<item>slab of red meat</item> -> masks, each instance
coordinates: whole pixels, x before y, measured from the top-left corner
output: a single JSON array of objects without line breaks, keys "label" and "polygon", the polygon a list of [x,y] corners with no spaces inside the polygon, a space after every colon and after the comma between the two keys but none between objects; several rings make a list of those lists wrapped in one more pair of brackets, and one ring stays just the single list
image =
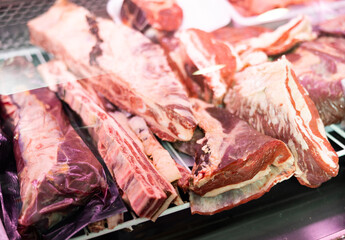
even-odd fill
[{"label": "slab of red meat", "polygon": [[233,27],[224,27],[216,30],[212,32],[212,36],[217,39],[226,42],[228,42],[233,45],[239,43],[244,40],[251,38],[257,37],[263,33],[273,31],[269,29],[264,27],[258,26],[249,26],[247,27],[241,27],[237,28]]},{"label": "slab of red meat", "polygon": [[246,121],[259,131],[283,141],[287,144],[295,158],[296,171],[295,174],[301,184],[311,187],[317,187],[324,182],[337,175],[339,167],[337,155],[327,140],[323,124],[316,108],[305,89],[300,84],[291,68],[291,64],[287,60],[283,59],[275,62],[266,63],[249,68],[235,75],[235,83],[234,88],[230,89],[225,99],[226,107],[230,111]]},{"label": "slab of red meat", "polygon": [[70,124],[62,109],[61,104],[53,92],[46,88],[29,91],[1,97],[5,113],[12,124],[12,128],[14,132],[14,149],[18,174],[20,182],[21,199],[23,203],[19,220],[19,224],[25,226],[35,225],[46,230],[57,223],[64,217],[76,210],[90,198],[91,194],[106,190],[107,185],[103,169],[101,165]]},{"label": "slab of red meat", "polygon": [[294,160],[287,146],[281,141],[265,135],[256,131],[245,122],[232,114],[228,110],[219,108],[196,99],[191,99],[193,105],[193,109],[200,128],[204,130],[206,136],[197,141],[197,149],[195,155],[195,164],[192,171],[193,179],[190,189],[199,195],[207,197],[213,197],[224,192],[234,189],[240,188],[248,184],[258,181],[265,176],[269,175],[271,171],[277,171],[281,176],[279,181],[289,178],[294,174]]},{"label": "slab of red meat", "polygon": [[311,40],[315,38],[315,35],[312,31],[312,27],[310,22],[308,18],[304,16],[300,16],[291,20],[287,23],[279,27],[272,32],[267,32],[262,34],[257,37],[248,39],[236,45],[236,49],[241,55],[243,52],[254,51],[262,51],[269,55],[275,55],[284,53],[290,49],[298,43]]},{"label": "slab of red meat", "polygon": [[[57,86],[58,94],[81,118],[87,127],[97,146],[99,152],[116,180],[117,183],[127,197],[132,208],[137,215],[155,220],[169,205],[177,196],[173,186],[159,174],[150,161],[139,146],[119,123],[116,119],[107,114],[99,105],[97,105],[89,95],[77,81],[73,81]],[[38,67],[41,74],[48,82],[56,78],[61,79],[66,75],[70,77],[66,67],[62,68],[63,64],[56,64],[58,61],[53,61]]]},{"label": "slab of red meat", "polygon": [[301,44],[294,52],[287,55],[287,59],[293,64],[293,68],[301,84],[305,87],[316,106],[322,120],[325,125],[341,122],[345,116],[345,103],[343,81],[345,78],[345,39],[341,38],[327,37],[322,37],[315,40]]},{"label": "slab of red meat", "polygon": [[342,15],[337,17],[323,22],[318,25],[317,28],[321,33],[327,34],[335,36],[345,36],[345,15]]},{"label": "slab of red meat", "polygon": [[121,108],[144,118],[154,132],[162,139],[172,141],[179,139],[185,141],[191,139],[195,127],[195,123],[186,93],[182,85],[169,66],[163,50],[159,45],[154,44],[140,33],[121,24],[116,24],[111,20],[100,18],[96,18],[86,9],[65,1],[59,1],[42,15],[32,20],[28,23],[31,36],[31,42],[54,54],[58,58],[63,59],[70,70],[80,78],[87,78],[97,91],[101,93],[110,101]]},{"label": "slab of red meat", "polygon": [[128,25],[139,31],[144,32],[151,28],[161,31],[173,31],[177,30],[180,26],[182,22],[183,16],[183,11],[178,5],[175,0],[124,0],[121,10],[121,18],[123,23]]},{"label": "slab of red meat", "polygon": [[[172,61],[174,66],[177,67],[183,82],[185,83],[186,87],[190,92],[190,96],[199,96],[207,101],[217,104],[221,103],[224,96],[229,85],[231,85],[231,79],[236,70],[236,59],[232,50],[228,45],[213,38],[211,34],[197,29],[188,29],[180,32],[173,38],[166,37],[161,40],[161,44],[167,51],[171,61]],[[197,69],[200,72],[195,76]]]}]

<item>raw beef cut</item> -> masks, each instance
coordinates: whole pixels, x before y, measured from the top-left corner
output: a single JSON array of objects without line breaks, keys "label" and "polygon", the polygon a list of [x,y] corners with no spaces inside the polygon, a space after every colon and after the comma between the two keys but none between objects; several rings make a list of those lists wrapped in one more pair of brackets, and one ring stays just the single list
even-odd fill
[{"label": "raw beef cut", "polygon": [[336,36],[340,36],[345,37],[345,15],[341,15],[337,17],[323,22],[318,25],[317,28],[321,33]]},{"label": "raw beef cut", "polygon": [[294,52],[287,55],[287,59],[293,64],[293,69],[300,82],[306,89],[317,108],[324,125],[328,125],[340,122],[344,119],[345,115],[344,81],[345,77],[345,39],[341,38],[327,37],[322,37],[315,40],[301,44]]},{"label": "raw beef cut", "polygon": [[236,57],[235,57],[232,49],[226,44],[213,38],[211,34],[197,29],[188,29],[180,32],[174,37],[167,37],[162,39],[161,43],[167,52],[172,63],[176,68],[186,87],[189,91],[191,96],[199,96],[207,101],[217,104],[221,103],[224,96],[229,85],[231,85],[231,79],[236,70]]},{"label": "raw beef cut", "polygon": [[173,31],[177,30],[180,26],[182,22],[183,14],[182,9],[178,5],[175,0],[124,0],[121,10],[121,18],[123,23],[128,25],[139,31],[144,32],[151,28],[161,31]]},{"label": "raw beef cut", "polygon": [[14,132],[14,149],[18,174],[20,182],[21,199],[23,203],[18,223],[23,226],[35,225],[41,229],[47,229],[57,223],[63,218],[72,213],[89,200],[93,193],[105,192],[107,188],[105,174],[101,165],[70,124],[62,109],[61,103],[52,91],[46,88],[42,88],[1,97],[4,110]]},{"label": "raw beef cut", "polygon": [[308,18],[304,16],[294,18],[287,23],[279,27],[274,31],[261,34],[257,37],[248,39],[236,45],[235,47],[239,54],[243,54],[243,52],[262,51],[269,55],[274,55],[281,54],[287,51],[297,44],[304,41],[308,41],[313,39],[317,36],[312,32],[312,27],[310,22]]},{"label": "raw beef cut", "polygon": [[[171,184],[160,175],[138,145],[118,122],[116,119],[107,114],[99,105],[97,105],[89,95],[77,81],[74,81],[62,84],[57,87],[58,94],[81,118],[87,127],[97,146],[99,152],[116,180],[117,184],[124,193],[134,211],[138,216],[152,219],[154,221],[169,205],[177,196],[175,191]],[[56,78],[61,79],[66,73],[66,68],[60,68],[64,64],[54,64],[57,63],[53,61],[46,64],[40,65],[38,68],[44,79],[49,82]]]},{"label": "raw beef cut", "polygon": [[162,139],[171,141],[180,140],[186,141],[191,138],[196,125],[186,93],[182,85],[169,66],[163,50],[159,45],[154,44],[140,33],[121,24],[116,24],[109,19],[97,18],[84,8],[65,1],[59,1],[42,15],[28,22],[32,43],[37,45],[52,53],[58,58],[64,60],[70,70],[80,78],[88,78],[89,83],[99,92],[114,104],[127,111],[143,117],[155,134]]},{"label": "raw beef cut", "polygon": [[287,146],[281,141],[270,137],[258,132],[248,125],[246,122],[231,114],[228,110],[219,108],[196,99],[191,99],[198,124],[205,132],[205,137],[197,141],[197,150],[195,154],[195,164],[192,171],[193,179],[191,183],[190,189],[199,195],[207,197],[213,197],[227,191],[240,188],[257,181],[269,175],[276,177],[272,172],[277,171],[279,174],[277,182],[290,178],[294,172],[294,160]]},{"label": "raw beef cut", "polygon": [[317,109],[306,91],[298,81],[293,71],[289,62],[283,58],[275,62],[266,63],[256,66],[248,68],[241,72],[236,74],[234,87],[230,89],[225,99],[226,107],[229,111],[243,119],[259,131],[283,141],[288,145],[295,159],[296,170],[295,175],[301,184],[311,187],[317,187],[324,182],[337,175],[339,167],[337,155],[327,140],[323,124],[319,116]]},{"label": "raw beef cut", "polygon": [[257,37],[263,33],[267,32],[271,32],[271,30],[267,28],[259,26],[250,26],[246,27],[241,27],[237,28],[233,27],[224,27],[216,30],[212,32],[212,36],[218,40],[224,41],[234,45],[235,44],[239,43],[244,40],[252,38]]}]

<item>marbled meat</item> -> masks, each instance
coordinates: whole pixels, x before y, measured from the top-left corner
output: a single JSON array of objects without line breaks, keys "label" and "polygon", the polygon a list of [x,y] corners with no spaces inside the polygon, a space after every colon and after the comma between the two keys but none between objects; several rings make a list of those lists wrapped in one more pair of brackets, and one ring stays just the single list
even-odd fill
[{"label": "marbled meat", "polygon": [[42,229],[47,229],[57,223],[64,217],[72,213],[88,201],[91,195],[96,193],[105,192],[107,188],[106,178],[102,166],[70,124],[62,109],[61,103],[54,93],[47,88],[43,88],[1,97],[4,111],[14,133],[14,150],[20,184],[20,193],[23,204],[18,222],[23,226],[35,225]]},{"label": "marbled meat", "polygon": [[345,39],[332,37],[322,37],[315,40],[301,44],[293,53],[286,55],[287,59],[293,64],[293,68],[300,82],[306,89],[317,108],[324,125],[328,125],[341,122],[345,116],[345,99],[344,95],[345,63]]},{"label": "marbled meat", "polygon": [[318,187],[324,182],[337,175],[339,168],[337,155],[330,144],[327,140],[324,126],[319,116],[317,109],[305,90],[297,79],[291,65],[285,58],[274,62],[265,63],[257,66],[250,67],[241,72],[236,74],[234,87],[230,89],[225,99],[226,107],[229,111],[243,119],[256,129],[261,132],[284,141],[290,149],[295,159],[296,170],[295,175],[301,184],[311,187]]},{"label": "marbled meat", "polygon": [[155,134],[162,139],[171,141],[180,140],[186,141],[191,138],[196,125],[186,93],[182,85],[169,66],[163,50],[159,45],[153,43],[140,33],[130,28],[107,19],[95,17],[86,9],[65,1],[57,1],[47,12],[32,20],[28,24],[32,43],[41,47],[63,60],[71,71],[79,78],[87,78],[94,89],[104,95],[109,101],[127,111],[143,117]]},{"label": "marbled meat", "polygon": [[229,85],[231,85],[231,79],[236,70],[236,58],[231,47],[224,43],[213,38],[211,34],[197,29],[187,29],[178,33],[173,37],[166,37],[161,39],[161,44],[167,52],[172,64],[177,71],[179,75],[189,92],[190,96],[199,97],[207,101],[217,104],[221,103]]},{"label": "marbled meat", "polygon": [[[77,81],[72,81],[58,86],[58,95],[62,99],[78,114],[89,131],[98,148],[98,150],[116,181],[118,185],[128,199],[131,206],[134,211],[138,216],[152,219],[154,221],[169,205],[176,197],[177,195],[172,185],[160,175],[142,150],[121,125],[103,109],[93,101],[89,95]],[[67,72],[66,68],[51,70],[57,67],[61,67],[62,63],[57,65],[53,61],[39,66],[39,71],[48,82],[55,78],[60,78]]]}]

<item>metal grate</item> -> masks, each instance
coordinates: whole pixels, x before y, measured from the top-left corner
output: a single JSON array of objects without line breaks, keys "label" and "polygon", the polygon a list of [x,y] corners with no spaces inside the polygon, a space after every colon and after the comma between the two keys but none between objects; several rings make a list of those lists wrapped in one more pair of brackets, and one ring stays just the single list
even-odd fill
[{"label": "metal grate", "polygon": [[[6,0],[4,1],[0,1],[0,51],[5,50],[23,48],[31,46],[29,40],[29,33],[26,25],[28,21],[41,14],[48,10],[49,6],[50,8],[55,1],[56,0],[18,0],[10,1]],[[85,7],[94,13],[99,16],[107,16],[106,12],[106,8],[107,0],[70,0],[77,4]]]},{"label": "metal grate", "polygon": [[[0,62],[6,59],[17,56],[22,56],[26,57],[29,61],[33,62],[36,66],[49,60],[51,57],[50,55],[35,47],[30,47],[30,48],[11,51],[1,52],[0,50]],[[131,229],[132,227],[150,220],[142,218],[137,218],[133,213],[128,217],[130,218],[113,229],[106,229],[97,233],[89,233],[85,227],[83,235],[74,237],[73,240],[89,239],[97,237],[113,232],[124,229]],[[326,134],[332,145],[336,151],[339,157],[345,156],[345,132],[341,126],[342,125],[332,125],[325,128]],[[162,144],[170,153],[176,162],[187,168],[191,165],[191,159],[185,156],[180,154],[167,142],[163,142]],[[189,203],[185,203],[185,204],[178,206],[171,207],[161,214],[161,216],[164,216],[178,212],[189,208]],[[43,82],[41,87],[45,86]]]}]

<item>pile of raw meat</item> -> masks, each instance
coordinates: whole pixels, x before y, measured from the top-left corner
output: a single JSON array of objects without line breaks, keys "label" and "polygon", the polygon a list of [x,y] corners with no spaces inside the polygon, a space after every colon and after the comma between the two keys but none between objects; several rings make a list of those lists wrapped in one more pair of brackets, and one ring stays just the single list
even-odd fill
[{"label": "pile of raw meat", "polygon": [[[261,27],[235,28],[226,27],[210,33],[195,29],[177,30],[182,20],[182,11],[174,1],[125,0],[121,13],[124,24],[95,16],[84,8],[65,1],[57,1],[47,12],[28,22],[32,43],[54,55],[54,60],[38,66],[37,71],[49,87],[1,97],[3,115],[14,132],[15,152],[23,204],[19,224],[27,226],[38,223],[53,226],[67,214],[71,205],[84,203],[88,195],[97,190],[105,191],[106,185],[103,168],[71,126],[61,106],[61,100],[80,117],[108,170],[116,182],[124,200],[138,216],[154,220],[172,204],[183,204],[178,191],[189,192],[192,213],[210,215],[234,207],[260,197],[278,183],[295,176],[302,185],[315,188],[338,174],[338,157],[326,137],[324,125],[342,122],[345,115],[345,99],[342,79],[345,79],[345,47],[344,28],[334,23],[332,29],[320,23],[315,33],[307,17],[300,16],[274,30]],[[195,163],[191,171],[176,163],[156,139],[172,142],[176,149],[194,157]],[[87,175],[86,185],[77,175]],[[155,43],[140,32],[154,37]]]}]

